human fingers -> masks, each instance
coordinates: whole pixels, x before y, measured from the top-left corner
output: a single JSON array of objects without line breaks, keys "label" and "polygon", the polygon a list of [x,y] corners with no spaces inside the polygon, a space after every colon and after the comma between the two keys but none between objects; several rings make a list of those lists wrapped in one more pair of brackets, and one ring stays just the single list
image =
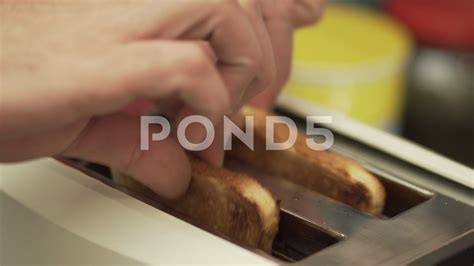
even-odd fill
[{"label": "human fingers", "polygon": [[109,54],[102,58],[100,63],[87,73],[87,79],[92,82],[72,98],[74,108],[81,111],[83,116],[90,116],[107,114],[135,99],[149,99],[158,100],[177,95],[185,103],[205,115],[209,114],[226,114],[230,108],[229,97],[226,87],[213,63],[200,45],[190,41],[145,41],[125,45],[115,49]]},{"label": "human fingers", "polygon": [[294,0],[294,27],[301,27],[309,25],[314,23],[318,21],[321,16],[324,10],[327,0]]},{"label": "human fingers", "polygon": [[273,49],[274,56],[276,64],[276,77],[273,83],[268,88],[252,98],[251,103],[254,105],[264,109],[271,109],[281,89],[288,78],[290,72],[292,49],[293,17],[293,9],[294,1],[290,0],[282,0],[278,1],[266,0],[260,0],[261,2],[262,12],[267,30],[269,34]]},{"label": "human fingers", "polygon": [[[248,17],[253,26],[255,31],[258,38],[260,49],[262,53],[262,71],[264,76],[267,81],[267,85],[263,91],[265,91],[274,83],[277,73],[277,68],[276,63],[277,59],[275,56],[272,39],[265,21],[265,16],[264,11],[265,6],[263,6],[261,0],[240,0],[239,2],[246,12]],[[246,103],[249,99],[262,91],[256,90],[258,91],[252,90],[251,88],[245,92],[241,104]]]},{"label": "human fingers", "polygon": [[[141,150],[140,145],[140,120],[135,117],[124,114],[114,114],[96,118],[90,122],[75,141],[63,151],[62,155],[83,159],[108,165],[130,175],[162,197],[172,199],[179,197],[186,191],[190,181],[190,166],[187,156],[175,138],[169,137],[160,141],[149,141],[149,150]],[[150,132],[157,132],[161,130],[157,125],[150,125]]]},{"label": "human fingers", "polygon": [[[234,109],[240,108],[244,104],[252,97],[259,93],[261,90],[260,86],[268,86],[274,83],[276,72],[276,68],[274,54],[271,41],[264,20],[260,4],[260,0],[240,0],[239,2],[245,12],[246,16],[252,27],[253,31],[257,37],[257,42],[259,50],[262,56],[261,68],[260,71],[265,82],[259,85],[256,79],[246,87],[241,88],[242,92],[239,93],[243,95],[233,104]],[[198,142],[204,139],[205,135],[205,131],[197,124],[191,124],[189,128],[189,136],[194,142]],[[192,108],[185,106],[178,116],[178,121],[182,120],[184,117],[198,113]],[[213,124],[217,126],[222,121],[222,117],[219,113],[214,115],[208,116]],[[216,100],[220,100],[217,97]]]},{"label": "human fingers", "polygon": [[0,140],[0,162],[12,162],[32,159],[57,154],[64,149],[78,136],[79,132],[83,130],[87,124],[87,120],[79,121],[63,126],[37,132],[35,129],[36,124],[31,124],[31,133],[27,135],[11,138],[4,140]]},{"label": "human fingers", "polygon": [[262,42],[258,33],[262,28],[249,14],[237,1],[221,0],[217,1],[196,1],[202,6],[206,7],[207,11],[203,10],[202,17],[198,20],[200,24],[193,24],[193,26],[179,34],[177,34],[178,38],[207,39],[216,57],[216,63],[222,78],[228,87],[233,110],[235,110],[241,105],[244,95],[248,91],[255,94],[267,87],[272,78],[271,71],[267,71],[268,68],[264,67],[264,55],[262,49]]},{"label": "human fingers", "polygon": [[[58,79],[48,88],[44,92],[44,99],[39,101],[37,93],[26,93],[22,90],[12,91],[4,101],[0,101],[2,106],[0,129],[2,133],[1,139],[26,137],[32,133],[41,132],[70,124],[76,121],[90,118],[94,116],[112,113],[122,108],[135,99],[163,99],[173,95],[178,95],[181,100],[204,115],[209,114],[226,114],[231,109],[228,90],[215,66],[214,62],[200,44],[192,41],[152,40],[135,42],[112,46],[107,51],[78,58],[70,58],[58,59],[57,68],[67,66],[67,75],[62,79]],[[31,121],[38,121],[35,127],[31,127]],[[48,78],[54,75],[48,74]],[[80,60],[80,64],[75,61]],[[75,64],[66,64],[71,62]]]},{"label": "human fingers", "polygon": [[224,130],[222,122],[215,125],[215,131],[214,138],[210,146],[206,149],[199,151],[195,152],[196,155],[213,165],[221,167],[224,161]]}]

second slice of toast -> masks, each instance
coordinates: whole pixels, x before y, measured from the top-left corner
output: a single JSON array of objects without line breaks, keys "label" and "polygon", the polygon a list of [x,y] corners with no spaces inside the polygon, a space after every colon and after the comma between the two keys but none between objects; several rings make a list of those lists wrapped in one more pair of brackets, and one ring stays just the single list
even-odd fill
[{"label": "second slice of toast", "polygon": [[[310,149],[306,143],[306,136],[298,131],[296,142],[289,150],[266,150],[266,117],[273,114],[251,107],[245,106],[242,110],[243,116],[252,116],[254,120],[254,132],[255,150],[251,150],[241,142],[233,137],[232,144],[232,150],[228,152],[228,156],[235,158],[253,167],[272,175],[279,176],[316,192],[334,199],[338,201],[374,215],[381,215],[385,200],[385,190],[379,180],[356,162],[342,155],[329,151],[318,151]],[[276,143],[288,140],[289,130],[287,126],[277,123],[274,130],[274,137]]]}]

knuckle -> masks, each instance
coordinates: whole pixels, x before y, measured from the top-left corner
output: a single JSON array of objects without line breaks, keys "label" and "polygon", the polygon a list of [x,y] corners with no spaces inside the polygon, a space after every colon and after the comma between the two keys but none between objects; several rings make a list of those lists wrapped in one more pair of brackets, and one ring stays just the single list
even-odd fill
[{"label": "knuckle", "polygon": [[258,75],[261,69],[262,63],[262,56],[261,54],[257,54],[257,55],[253,57],[249,57],[247,61],[246,59],[246,68],[249,75],[254,76],[260,76]]},{"label": "knuckle", "polygon": [[209,74],[212,68],[211,61],[204,48],[199,45],[189,47],[192,49],[188,49],[188,53],[183,60],[183,66],[185,74],[194,77]]}]

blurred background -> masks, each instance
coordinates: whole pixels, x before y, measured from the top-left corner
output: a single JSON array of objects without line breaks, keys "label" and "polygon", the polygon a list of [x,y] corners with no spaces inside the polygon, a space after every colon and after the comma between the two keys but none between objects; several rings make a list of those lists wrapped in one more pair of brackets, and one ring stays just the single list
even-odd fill
[{"label": "blurred background", "polygon": [[471,167],[474,165],[474,0],[356,0],[350,1],[330,1],[325,14],[319,24],[299,30],[295,35],[295,44],[292,75],[285,89],[286,93],[345,114],[365,123],[402,136]]}]

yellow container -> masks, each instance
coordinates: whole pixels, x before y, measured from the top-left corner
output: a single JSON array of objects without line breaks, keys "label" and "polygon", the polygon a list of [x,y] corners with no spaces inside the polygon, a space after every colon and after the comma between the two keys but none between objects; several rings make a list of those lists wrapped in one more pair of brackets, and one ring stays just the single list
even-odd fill
[{"label": "yellow container", "polygon": [[316,25],[298,30],[295,34],[295,43],[293,61],[293,69],[290,80],[285,88],[285,92],[293,97],[302,98],[318,105],[344,113],[367,124],[386,129],[393,129],[397,125],[403,110],[404,83],[405,77],[404,69],[411,50],[411,39],[408,33],[398,24],[388,17],[375,11],[355,6],[331,5],[327,9],[322,21]]}]

